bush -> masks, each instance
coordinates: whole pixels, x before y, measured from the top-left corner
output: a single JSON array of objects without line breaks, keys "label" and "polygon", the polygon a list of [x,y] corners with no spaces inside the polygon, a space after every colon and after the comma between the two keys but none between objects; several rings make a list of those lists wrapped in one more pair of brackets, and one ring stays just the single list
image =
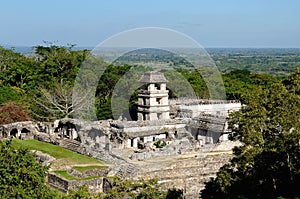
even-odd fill
[{"label": "bush", "polygon": [[36,160],[35,155],[25,148],[17,148],[12,146],[12,139],[4,141],[0,141],[0,192],[1,198],[54,198],[54,192],[50,188],[45,185],[45,179],[48,168],[39,164]]},{"label": "bush", "polygon": [[25,110],[23,106],[15,103],[16,102],[10,101],[8,102],[3,104],[0,108],[0,125],[3,124],[5,124],[17,122],[26,121],[30,120],[30,116],[28,114]]}]

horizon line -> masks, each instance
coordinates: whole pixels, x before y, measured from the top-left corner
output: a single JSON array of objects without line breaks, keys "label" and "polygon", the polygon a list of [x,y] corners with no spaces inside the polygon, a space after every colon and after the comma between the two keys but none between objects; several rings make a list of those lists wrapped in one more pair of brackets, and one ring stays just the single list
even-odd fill
[{"label": "horizon line", "polygon": [[[282,47],[276,46],[209,46],[205,47],[203,46],[204,49],[300,49],[300,45],[299,47],[292,47],[286,46]],[[0,46],[4,47],[5,48],[32,48],[36,46],[44,46],[42,45],[35,45],[31,46],[25,45],[18,45],[4,44],[0,44]],[[85,45],[78,45],[78,47],[75,43],[74,48],[82,48],[93,49],[96,47]],[[66,45],[56,45],[58,46],[62,46],[67,47],[67,43]]]}]

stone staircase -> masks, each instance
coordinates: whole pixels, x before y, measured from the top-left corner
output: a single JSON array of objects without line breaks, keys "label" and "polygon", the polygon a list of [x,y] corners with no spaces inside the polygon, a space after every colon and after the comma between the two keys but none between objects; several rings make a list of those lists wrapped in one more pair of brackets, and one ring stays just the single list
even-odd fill
[{"label": "stone staircase", "polygon": [[184,191],[185,198],[199,198],[199,193],[205,186],[205,182],[209,181],[211,177],[215,177],[217,172],[221,166],[228,162],[232,156],[228,154],[220,154],[218,155],[209,155],[200,157],[192,158],[181,159],[177,161],[159,169],[155,167],[145,166],[143,170],[139,172],[137,177],[143,177],[144,179],[148,179],[157,178],[160,183],[162,183],[162,189],[176,188],[181,189]]},{"label": "stone staircase", "polygon": [[120,178],[121,179],[125,178],[124,177],[122,170],[120,169],[119,171],[118,169],[115,175],[116,176]]},{"label": "stone staircase", "polygon": [[110,171],[108,175],[111,176],[116,176],[120,178],[120,179],[129,178],[133,176],[135,176],[135,174],[136,174],[138,170],[134,165],[130,164],[121,164],[123,165],[119,165],[115,167]]},{"label": "stone staircase", "polygon": [[81,144],[81,143],[75,140],[67,139],[62,139],[64,140],[60,140],[59,145],[60,146],[67,149],[83,154],[84,150],[84,148]]},{"label": "stone staircase", "polygon": [[137,169],[136,168],[136,167],[131,164],[129,164],[126,169],[126,172],[127,176],[131,176],[135,174]]}]

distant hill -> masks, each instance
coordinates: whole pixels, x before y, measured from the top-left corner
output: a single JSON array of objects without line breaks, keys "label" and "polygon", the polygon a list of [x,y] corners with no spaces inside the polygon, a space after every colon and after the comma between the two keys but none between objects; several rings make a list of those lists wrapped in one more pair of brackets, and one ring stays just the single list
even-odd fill
[{"label": "distant hill", "polygon": [[[224,73],[238,69],[246,69],[253,72],[273,74],[279,76],[283,76],[291,72],[293,72],[296,67],[300,67],[300,48],[207,48],[206,50],[215,62],[220,71]],[[115,64],[122,62],[127,62],[129,64],[141,63],[141,59],[148,63],[155,61],[154,63],[159,63],[163,65],[166,63],[176,68],[188,68],[192,65],[179,55],[169,54],[160,50],[142,49],[134,52],[128,53],[116,60]],[[33,47],[21,46],[4,45],[2,46],[8,49],[12,49],[16,52],[29,56],[33,55]],[[76,46],[72,49],[77,50],[85,49],[93,50],[93,47],[78,47]]]},{"label": "distant hill", "polygon": [[33,50],[32,47],[20,46],[15,46],[17,47],[10,45],[2,45],[3,47],[7,49],[11,49],[15,52],[18,52],[26,56],[29,56],[33,54]]}]

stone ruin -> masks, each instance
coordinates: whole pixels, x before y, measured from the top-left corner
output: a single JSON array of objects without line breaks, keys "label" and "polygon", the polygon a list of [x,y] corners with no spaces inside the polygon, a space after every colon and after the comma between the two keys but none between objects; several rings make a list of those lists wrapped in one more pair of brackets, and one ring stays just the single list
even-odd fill
[{"label": "stone ruin", "polygon": [[[154,157],[158,157],[176,155],[194,151],[198,151],[208,146],[227,140],[230,133],[227,123],[227,119],[230,112],[241,110],[241,103],[238,101],[214,100],[192,99],[181,99],[169,100],[166,85],[167,81],[162,73],[158,72],[148,72],[139,80],[145,85],[138,91],[137,117],[138,121],[116,120],[108,120],[89,122],[75,119],[65,118],[47,124],[30,122],[32,121],[0,125],[0,134],[1,138],[6,138],[12,136],[22,139],[31,139],[33,138],[61,146],[65,148],[109,162],[114,165],[108,175],[115,175],[121,177],[130,177],[139,169],[135,166],[127,161],[134,160],[142,161]],[[131,152],[124,157],[124,150],[128,150]],[[165,146],[158,146],[158,142],[163,144]]]},{"label": "stone ruin", "polygon": [[[47,182],[50,186],[59,190],[66,193],[70,190],[75,190],[79,188],[84,185],[88,186],[89,191],[92,193],[97,193],[102,192],[107,193],[112,187],[112,183],[111,179],[104,177],[99,177],[91,179],[85,180],[70,180],[62,178],[58,175],[54,173],[49,173],[47,178]],[[82,173],[78,174],[72,170],[68,170],[67,172],[71,175],[75,177],[78,177],[83,175]],[[96,174],[93,174],[98,172],[96,170],[92,171],[95,173],[91,174],[84,174],[84,177],[90,177]]]},{"label": "stone ruin", "polygon": [[33,139],[34,135],[36,135],[39,131],[40,130],[38,124],[34,122],[30,121],[26,121],[22,122],[19,122],[7,124],[0,125],[0,138],[16,137],[16,138],[25,139]]},{"label": "stone ruin", "polygon": [[[31,139],[35,136],[38,139],[62,145],[69,145],[72,150],[78,151],[91,149],[92,150],[111,152],[113,148],[121,149],[132,148],[143,149],[151,143],[160,140],[170,143],[184,138],[188,139],[195,148],[203,146],[207,144],[212,144],[226,140],[230,131],[227,126],[227,118],[230,112],[239,110],[242,104],[238,101],[214,100],[192,99],[181,99],[169,100],[166,85],[167,81],[162,73],[158,72],[148,72],[143,75],[140,81],[145,84],[139,91],[138,95],[137,114],[138,121],[116,120],[108,120],[89,122],[67,118],[55,121],[49,124],[35,123],[30,121],[1,125],[0,128],[0,137],[4,138],[12,136],[23,139]],[[169,113],[172,109],[172,114]],[[81,148],[75,149],[80,146]]]}]

